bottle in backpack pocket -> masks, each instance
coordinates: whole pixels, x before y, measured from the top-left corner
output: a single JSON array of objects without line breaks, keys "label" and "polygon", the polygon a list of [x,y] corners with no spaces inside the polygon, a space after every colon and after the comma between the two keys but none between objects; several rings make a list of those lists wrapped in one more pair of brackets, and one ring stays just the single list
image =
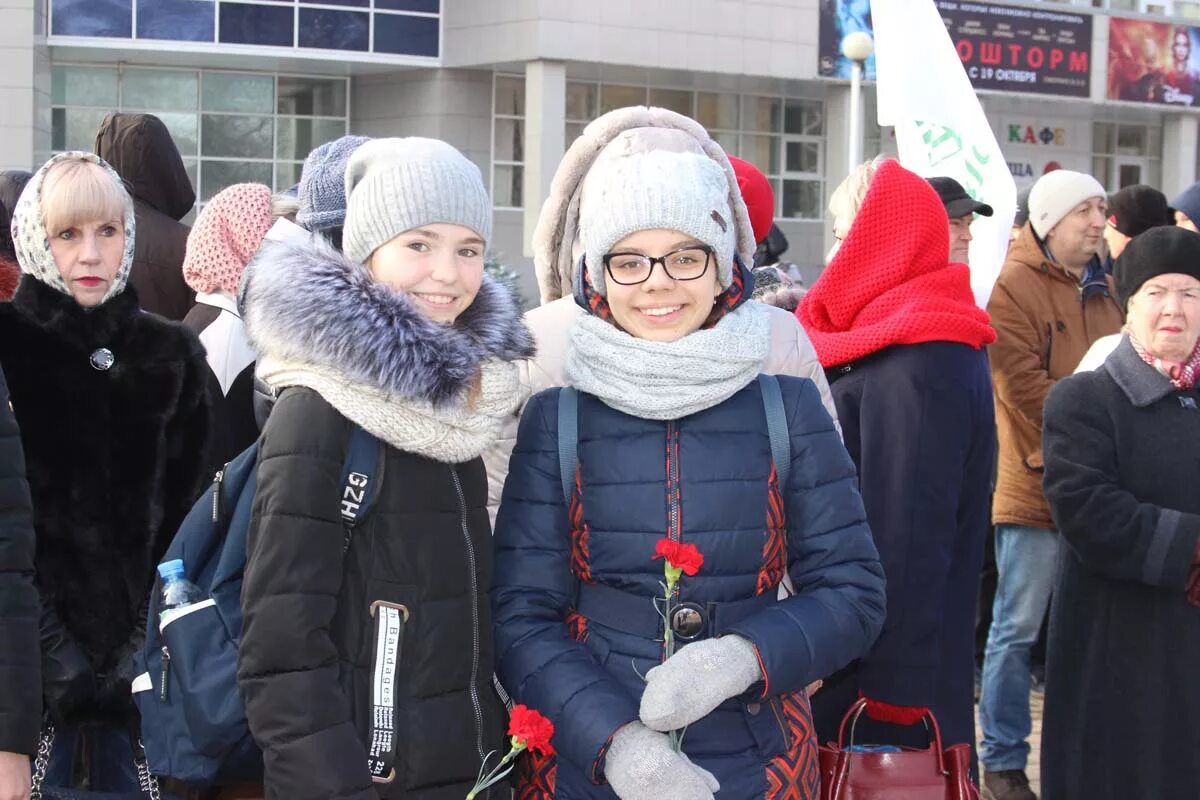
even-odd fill
[{"label": "bottle in backpack pocket", "polygon": [[160,623],[160,629],[179,616],[186,607],[203,602],[206,598],[200,588],[186,578],[184,561],[176,559],[158,565],[158,572],[162,580]]}]

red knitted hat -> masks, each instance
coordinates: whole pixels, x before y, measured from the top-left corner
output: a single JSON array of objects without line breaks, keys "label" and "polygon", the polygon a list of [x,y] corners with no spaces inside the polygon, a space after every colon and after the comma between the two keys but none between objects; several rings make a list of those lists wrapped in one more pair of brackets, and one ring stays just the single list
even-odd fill
[{"label": "red knitted hat", "polygon": [[263,184],[233,184],[215,195],[201,212],[188,237],[183,272],[187,286],[199,293],[209,293],[221,290],[236,295],[244,268],[257,251],[273,222],[271,210],[271,190]]},{"label": "red knitted hat", "polygon": [[738,185],[747,208],[754,238],[756,243],[763,241],[769,234],[775,214],[775,196],[769,180],[758,168],[748,162],[733,156],[728,157],[737,178]]},{"label": "red knitted hat", "polygon": [[823,367],[843,365],[893,345],[938,341],[961,342],[977,348],[996,340],[987,313],[976,306],[970,285],[969,268],[963,264],[950,264],[948,220],[943,205],[931,185],[892,159],[879,166],[848,234],[836,254],[797,308],[797,317],[810,336]]}]

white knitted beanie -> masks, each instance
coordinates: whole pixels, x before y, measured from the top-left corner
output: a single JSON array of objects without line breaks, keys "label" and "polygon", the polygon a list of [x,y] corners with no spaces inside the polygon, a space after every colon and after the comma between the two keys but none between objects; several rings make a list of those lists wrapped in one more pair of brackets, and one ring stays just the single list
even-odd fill
[{"label": "white knitted beanie", "polygon": [[1067,170],[1056,170],[1042,176],[1031,188],[1028,199],[1029,219],[1036,234],[1042,239],[1077,205],[1091,198],[1107,196],[1104,188],[1096,178],[1088,174]]},{"label": "white knitted beanie", "polygon": [[478,167],[449,144],[435,139],[409,137],[376,139],[361,145],[350,159],[345,176],[347,210],[343,233],[343,253],[357,262],[365,262],[376,249],[401,233],[427,224],[444,223],[461,225],[474,231],[486,242],[491,241],[492,207]]},{"label": "white knitted beanie", "polygon": [[638,140],[638,131],[626,131],[611,141],[596,158],[583,182],[579,215],[579,235],[591,282],[601,295],[606,294],[603,258],[617,242],[638,231],[650,229],[677,230],[713,247],[719,285],[725,289],[731,284],[737,233],[729,198],[729,180],[722,165],[701,152],[682,152],[645,148]]}]

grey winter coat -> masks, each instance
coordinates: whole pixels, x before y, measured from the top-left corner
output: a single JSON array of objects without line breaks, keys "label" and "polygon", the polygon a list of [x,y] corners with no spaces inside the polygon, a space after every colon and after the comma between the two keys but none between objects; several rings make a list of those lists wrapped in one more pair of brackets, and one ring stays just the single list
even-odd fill
[{"label": "grey winter coat", "polygon": [[1200,535],[1200,499],[1196,445],[1200,440],[1200,391],[1178,391],[1123,339],[1101,369],[1063,379],[1050,391],[1044,410],[1045,491],[1056,524],[1066,541],[1052,605],[1041,765],[1043,800],[1194,800],[1200,796],[1200,688],[1195,676],[1200,659],[1200,609],[1185,602],[1185,587]]}]

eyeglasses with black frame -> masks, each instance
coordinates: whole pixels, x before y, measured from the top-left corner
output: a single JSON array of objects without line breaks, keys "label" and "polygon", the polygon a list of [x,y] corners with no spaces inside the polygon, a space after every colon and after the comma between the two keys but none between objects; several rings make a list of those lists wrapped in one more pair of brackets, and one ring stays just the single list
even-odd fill
[{"label": "eyeglasses with black frame", "polygon": [[637,285],[645,282],[650,278],[655,264],[660,264],[667,277],[677,281],[688,281],[698,279],[706,273],[714,251],[709,245],[697,244],[674,250],[660,257],[654,257],[634,252],[618,252],[606,254],[603,258],[603,263],[609,277],[615,282],[621,285]]}]

